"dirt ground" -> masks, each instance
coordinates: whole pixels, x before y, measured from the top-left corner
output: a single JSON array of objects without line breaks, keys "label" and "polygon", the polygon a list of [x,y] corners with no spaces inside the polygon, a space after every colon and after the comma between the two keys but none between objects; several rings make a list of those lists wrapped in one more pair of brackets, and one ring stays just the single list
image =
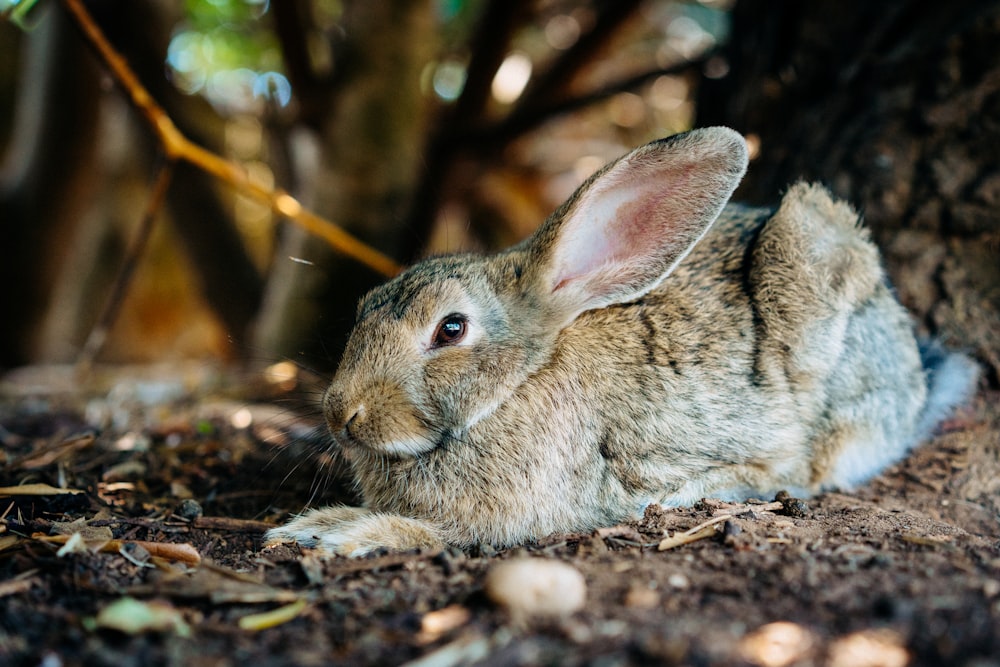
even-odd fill
[{"label": "dirt ground", "polygon": [[[493,665],[883,665],[1000,665],[1000,394],[986,391],[908,459],[858,491],[735,506],[708,500],[692,508],[651,508],[642,521],[587,534],[569,534],[497,553],[490,549],[383,555],[361,560],[323,559],[316,552],[285,546],[261,549],[262,531],[306,505],[347,499],[335,463],[318,458],[315,441],[317,379],[290,379],[287,367],[252,376],[196,366],[99,369],[84,383],[67,368],[31,368],[8,375],[0,384],[0,487],[0,512],[0,665],[370,665],[407,664],[440,667],[473,663]],[[545,617],[511,612],[484,591],[484,579],[500,562],[523,557],[563,561],[582,573],[587,591],[582,610]],[[693,539],[660,551],[665,537]]]}]

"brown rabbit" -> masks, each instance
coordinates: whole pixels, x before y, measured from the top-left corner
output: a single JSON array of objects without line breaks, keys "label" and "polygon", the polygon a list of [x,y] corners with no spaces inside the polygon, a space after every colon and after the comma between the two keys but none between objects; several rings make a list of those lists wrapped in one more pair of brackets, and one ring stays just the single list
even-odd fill
[{"label": "brown rabbit", "polygon": [[737,498],[789,489],[799,494],[859,484],[900,458],[974,388],[978,367],[964,356],[931,350],[923,362],[910,321],[888,285],[876,250],[852,209],[818,186],[799,184],[789,189],[777,211],[725,205],[747,168],[744,138],[727,128],[707,128],[668,138],[639,148],[591,177],[530,239],[497,255],[450,255],[423,261],[366,296],[360,304],[357,324],[323,404],[328,425],[350,466],[366,506],[314,509],[267,533],[270,541],[294,540],[356,557],[380,548],[403,549],[476,544],[511,545],[559,531],[587,530],[639,515],[648,504],[683,505],[707,496]]}]

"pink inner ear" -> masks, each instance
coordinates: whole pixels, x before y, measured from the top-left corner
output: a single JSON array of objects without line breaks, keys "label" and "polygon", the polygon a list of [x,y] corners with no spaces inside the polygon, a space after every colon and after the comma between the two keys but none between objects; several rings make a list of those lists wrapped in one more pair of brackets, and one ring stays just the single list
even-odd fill
[{"label": "pink inner ear", "polygon": [[[671,202],[691,169],[678,169],[668,175],[657,171],[639,175],[629,181],[621,177],[597,191],[586,195],[580,202],[560,241],[559,264],[554,292],[579,279],[591,278],[606,271],[622,271],[621,278],[634,277],[634,269],[663,257],[675,242],[676,231],[673,226],[682,226],[685,221],[672,219],[679,213]],[[615,279],[614,273],[607,278]]]}]

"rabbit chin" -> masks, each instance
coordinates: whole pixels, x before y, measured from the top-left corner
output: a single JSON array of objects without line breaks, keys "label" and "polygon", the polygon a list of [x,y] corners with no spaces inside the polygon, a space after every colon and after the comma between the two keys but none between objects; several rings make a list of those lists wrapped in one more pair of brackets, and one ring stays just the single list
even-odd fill
[{"label": "rabbit chin", "polygon": [[380,443],[353,443],[349,445],[342,445],[342,451],[348,460],[355,458],[357,453],[364,452],[369,452],[386,456],[402,458],[415,458],[436,448],[439,443],[435,440],[425,436],[415,435]]}]

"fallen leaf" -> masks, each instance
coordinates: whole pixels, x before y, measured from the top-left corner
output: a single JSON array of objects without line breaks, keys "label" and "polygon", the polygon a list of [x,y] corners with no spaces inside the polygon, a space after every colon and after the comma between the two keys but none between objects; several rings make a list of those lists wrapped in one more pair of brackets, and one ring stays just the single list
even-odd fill
[{"label": "fallen leaf", "polygon": [[[112,539],[101,544],[98,550],[103,553],[118,553],[127,545],[133,545],[140,546],[149,552],[150,556],[170,560],[179,561],[194,565],[200,563],[201,555],[193,545],[186,543],[170,543],[139,541],[127,541]],[[31,538],[39,541],[57,544],[65,544],[71,537],[64,535],[57,535],[49,536],[39,533],[34,533]]]},{"label": "fallen leaf", "polygon": [[52,532],[57,535],[71,535],[78,534],[83,539],[89,542],[101,541],[106,542],[113,539],[113,533],[109,527],[105,526],[93,526],[86,520],[81,518],[71,522],[64,522],[52,521]]},{"label": "fallen leaf", "polygon": [[172,577],[130,588],[129,592],[135,595],[154,595],[172,598],[198,598],[207,599],[216,604],[240,603],[245,604],[255,604],[272,602],[289,603],[297,601],[300,597],[297,593],[272,587],[245,574],[232,571],[217,565],[203,563],[196,570],[179,577]]},{"label": "fallen leaf", "polygon": [[258,631],[278,626],[294,619],[306,608],[307,603],[305,599],[300,599],[292,603],[267,612],[248,615],[239,619],[238,625],[242,630]]},{"label": "fallen leaf", "polygon": [[470,637],[463,637],[432,652],[415,660],[405,663],[401,667],[453,667],[481,662],[490,656],[491,651],[496,649],[495,642],[488,638],[474,635]]},{"label": "fallen leaf", "polygon": [[622,539],[634,542],[643,543],[647,540],[635,528],[625,525],[617,525],[609,527],[599,528],[595,531],[597,536],[603,539],[613,538]]},{"label": "fallen leaf", "polygon": [[84,493],[84,490],[72,489],[62,489],[43,483],[34,483],[16,486],[0,487],[0,496],[43,496],[54,495],[75,494]]},{"label": "fallen leaf", "polygon": [[5,535],[0,538],[0,552],[2,552],[20,545],[25,540],[17,535]]},{"label": "fallen leaf", "polygon": [[902,540],[912,544],[937,547],[946,545],[950,546],[950,542],[953,542],[953,536],[947,535],[921,535],[910,533],[902,533],[900,536]]},{"label": "fallen leaf", "polygon": [[124,597],[103,608],[93,620],[94,627],[114,629],[129,635],[134,635],[146,632],[160,632],[171,631],[182,638],[190,635],[190,629],[178,610],[165,601],[141,601],[131,597]]},{"label": "fallen leaf", "polygon": [[86,542],[79,533],[75,533],[67,537],[67,539],[57,551],[56,555],[61,558],[67,555],[88,553],[90,551]]},{"label": "fallen leaf", "polygon": [[[0,598],[18,594],[28,591],[32,587],[41,583],[41,578],[34,576],[28,576],[20,575],[18,578],[3,582],[0,582]],[[38,571],[33,569],[32,573]]]},{"label": "fallen leaf", "polygon": [[24,469],[34,469],[44,467],[61,460],[65,460],[75,452],[90,446],[96,441],[96,434],[87,432],[68,437],[58,441],[45,444],[25,456],[10,462],[12,467]]},{"label": "fallen leaf", "polygon": [[429,612],[421,619],[421,629],[417,636],[418,643],[425,644],[435,642],[446,634],[468,623],[471,617],[471,612],[460,604],[453,604],[441,609]]}]

